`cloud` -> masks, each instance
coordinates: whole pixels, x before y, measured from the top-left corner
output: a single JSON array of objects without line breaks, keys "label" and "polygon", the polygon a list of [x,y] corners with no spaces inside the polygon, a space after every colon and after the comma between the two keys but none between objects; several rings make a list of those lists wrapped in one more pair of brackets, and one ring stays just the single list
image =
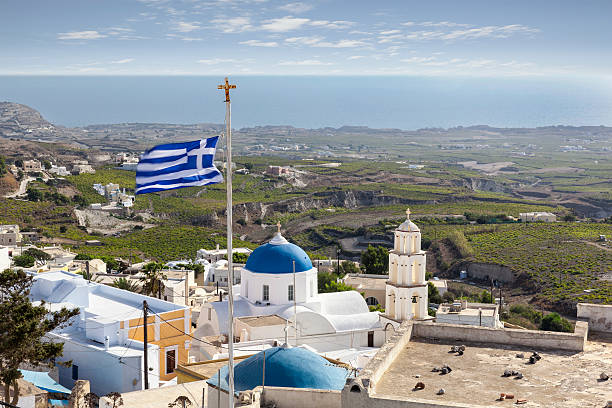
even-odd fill
[{"label": "cloud", "polygon": [[356,23],[349,21],[340,20],[334,21],[320,20],[317,20],[309,22],[310,25],[317,27],[327,28],[330,29],[345,29],[350,27],[354,25]]},{"label": "cloud", "polygon": [[184,33],[192,32],[192,31],[200,29],[200,27],[199,23],[195,22],[186,22],[180,21],[175,23],[173,29],[176,31]]},{"label": "cloud", "polygon": [[328,62],[323,62],[319,60],[311,59],[305,59],[307,60],[295,61],[285,61],[279,62],[278,66],[279,65],[286,66],[324,66],[333,65],[332,63]]},{"label": "cloud", "polygon": [[277,32],[285,32],[301,28],[304,24],[308,23],[310,20],[306,18],[297,18],[290,16],[285,16],[285,17],[267,20],[261,25],[261,29],[266,31]]},{"label": "cloud", "polygon": [[389,30],[380,32],[378,39],[378,43],[396,43],[409,40],[424,41],[438,40],[447,41],[453,41],[489,38],[506,38],[516,35],[531,35],[540,32],[540,30],[519,24],[515,24],[502,26],[487,26],[445,30],[450,27],[469,27],[468,25],[448,22],[440,22],[436,23],[432,22],[416,23],[411,22],[410,25],[414,26],[435,27],[430,30],[423,30],[411,31],[404,33],[400,30]]},{"label": "cloud", "polygon": [[60,40],[90,40],[106,38],[108,36],[98,32],[98,31],[89,30],[87,31],[77,31],[62,33],[57,33],[57,38]]},{"label": "cloud", "polygon": [[244,17],[240,17],[226,18],[218,18],[210,21],[214,24],[220,28],[222,32],[227,33],[238,33],[246,31],[252,29],[253,27],[251,24],[249,17]]},{"label": "cloud", "polygon": [[114,61],[111,61],[112,64],[124,64],[129,63],[134,61],[134,58],[127,58],[125,59],[118,60]]},{"label": "cloud", "polygon": [[289,12],[289,13],[298,14],[309,11],[314,7],[311,5],[300,2],[293,2],[295,3],[290,3],[277,7],[281,10]]},{"label": "cloud", "polygon": [[210,59],[201,59],[196,62],[207,65],[215,65],[225,63],[233,63],[240,62],[239,60],[228,58],[214,58]]},{"label": "cloud", "polygon": [[365,58],[365,57],[360,55],[356,55],[354,56],[350,56],[346,59],[351,60],[355,60]]},{"label": "cloud", "polygon": [[261,41],[257,40],[246,40],[248,41],[243,41],[238,44],[245,45],[259,47],[277,47],[278,43],[274,41],[266,42]]},{"label": "cloud", "polygon": [[301,37],[291,37],[285,39],[285,43],[291,45],[298,45],[322,48],[352,48],[366,45],[363,41],[357,40],[353,40],[343,39],[335,42],[325,41],[325,38],[320,36],[303,36]]}]

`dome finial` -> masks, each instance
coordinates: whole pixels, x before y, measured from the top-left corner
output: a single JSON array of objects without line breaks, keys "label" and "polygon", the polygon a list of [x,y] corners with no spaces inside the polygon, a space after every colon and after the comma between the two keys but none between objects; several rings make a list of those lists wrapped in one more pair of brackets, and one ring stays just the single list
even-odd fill
[{"label": "dome finial", "polygon": [[408,209],[407,207],[406,212],[407,219],[409,219],[411,212],[409,208]]},{"label": "dome finial", "polygon": [[280,221],[276,223],[277,227],[277,231],[274,235],[274,236],[270,241],[269,243],[275,245],[287,244],[288,242],[281,234],[281,225]]}]

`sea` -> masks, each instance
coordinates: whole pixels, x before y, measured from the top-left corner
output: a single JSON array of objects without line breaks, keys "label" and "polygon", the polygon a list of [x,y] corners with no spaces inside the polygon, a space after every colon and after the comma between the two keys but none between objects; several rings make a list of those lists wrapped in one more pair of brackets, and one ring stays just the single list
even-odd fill
[{"label": "sea", "polygon": [[[612,125],[612,83],[601,80],[534,77],[495,78],[390,76],[234,76],[230,81],[238,86],[232,93],[232,124],[234,128],[273,125],[287,125],[306,128],[338,127],[346,125],[412,130],[423,128],[446,128],[458,126],[487,125],[498,127],[533,127],[555,125]],[[0,100],[25,104],[37,110],[52,123],[71,127],[98,124],[137,122],[190,124],[195,123],[223,123],[225,109],[223,93],[216,86],[223,82],[223,77],[203,76],[0,76]]]}]

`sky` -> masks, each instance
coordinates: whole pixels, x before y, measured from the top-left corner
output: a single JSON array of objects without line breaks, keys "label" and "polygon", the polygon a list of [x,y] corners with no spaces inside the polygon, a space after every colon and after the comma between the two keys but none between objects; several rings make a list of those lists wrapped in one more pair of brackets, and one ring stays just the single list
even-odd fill
[{"label": "sky", "polygon": [[570,77],[612,81],[612,23],[612,0],[571,1],[561,0],[419,0],[325,0],[303,1],[251,0],[1,0],[0,5],[0,75],[225,75],[413,75],[486,77],[525,76]]}]

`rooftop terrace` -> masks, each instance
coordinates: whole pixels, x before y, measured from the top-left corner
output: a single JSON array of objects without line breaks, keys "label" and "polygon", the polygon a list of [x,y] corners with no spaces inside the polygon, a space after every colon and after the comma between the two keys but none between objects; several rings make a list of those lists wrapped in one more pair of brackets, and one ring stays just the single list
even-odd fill
[{"label": "rooftop terrace", "polygon": [[[505,403],[497,400],[501,393],[514,394],[513,403],[518,399],[526,399],[525,407],[603,407],[608,400],[612,400],[612,380],[602,381],[598,378],[603,371],[612,376],[612,338],[607,338],[591,336],[583,352],[537,350],[542,358],[535,364],[528,363],[532,350],[528,348],[499,346],[490,344],[446,341],[418,338],[411,339],[376,384],[375,395],[381,398],[405,398],[435,401],[439,403],[458,403],[473,406],[496,406]],[[450,352],[450,345],[466,345],[466,350],[463,355]],[[441,367],[446,364],[453,370],[446,375],[431,371],[435,367]],[[519,379],[515,376],[503,377],[505,369],[521,372],[524,377]],[[423,382],[426,387],[421,390],[413,390],[417,382]],[[442,388],[446,391],[442,396],[436,393]],[[510,401],[505,401],[508,406]]]}]

